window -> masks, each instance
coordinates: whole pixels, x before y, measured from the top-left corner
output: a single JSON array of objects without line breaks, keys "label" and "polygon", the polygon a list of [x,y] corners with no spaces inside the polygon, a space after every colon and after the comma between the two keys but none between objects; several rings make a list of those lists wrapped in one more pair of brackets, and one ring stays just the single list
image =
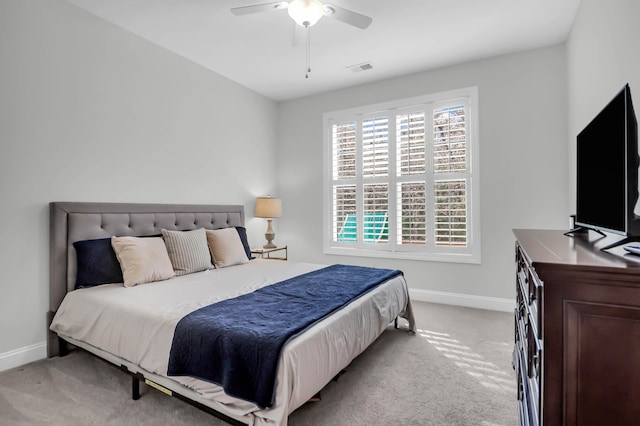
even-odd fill
[{"label": "window", "polygon": [[477,87],[449,92],[324,114],[325,144],[325,190],[324,253],[480,263],[479,227],[477,105]]}]

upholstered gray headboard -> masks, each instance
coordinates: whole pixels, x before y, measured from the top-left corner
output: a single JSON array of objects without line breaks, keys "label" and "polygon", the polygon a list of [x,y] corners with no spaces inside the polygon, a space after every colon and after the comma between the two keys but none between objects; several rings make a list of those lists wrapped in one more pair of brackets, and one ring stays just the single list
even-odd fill
[{"label": "upholstered gray headboard", "polygon": [[119,236],[144,236],[161,234],[161,229],[178,230],[190,230],[199,228],[216,229],[234,226],[244,226],[244,207],[240,205],[181,205],[159,204],[109,203],[54,202],[50,204],[50,303],[47,323],[47,327],[67,292],[71,291],[75,288],[76,268],[76,258],[73,242],[83,240]]}]

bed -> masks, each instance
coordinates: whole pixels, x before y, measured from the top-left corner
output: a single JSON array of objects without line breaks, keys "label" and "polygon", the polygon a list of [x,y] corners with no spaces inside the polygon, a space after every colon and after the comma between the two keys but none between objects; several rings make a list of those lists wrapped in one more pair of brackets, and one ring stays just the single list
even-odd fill
[{"label": "bed", "polygon": [[[191,205],[55,202],[50,204],[50,310],[47,316],[49,357],[66,354],[67,343],[83,349],[119,367],[132,376],[132,396],[139,399],[141,382],[196,406],[232,424],[261,425],[286,425],[289,414],[313,397],[386,329],[389,324],[400,317],[407,319],[409,335],[416,331],[406,283],[402,274],[391,274],[330,314],[320,318],[286,339],[276,365],[271,403],[265,404],[230,395],[217,382],[184,374],[169,374],[179,328],[191,314],[260,294],[294,280],[328,273],[331,266],[257,259],[226,267],[204,270],[129,287],[118,283],[75,289],[79,272],[75,243],[125,237],[153,240],[166,233],[175,232],[183,233],[201,231],[218,235],[231,229],[244,230],[244,207],[237,205]],[[248,252],[245,234],[244,249]]]}]

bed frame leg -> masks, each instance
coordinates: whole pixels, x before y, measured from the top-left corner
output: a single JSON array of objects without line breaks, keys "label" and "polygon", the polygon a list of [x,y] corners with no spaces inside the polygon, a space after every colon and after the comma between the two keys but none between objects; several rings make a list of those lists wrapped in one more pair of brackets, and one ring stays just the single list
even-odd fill
[{"label": "bed frame leg", "polygon": [[140,382],[139,378],[134,375],[131,375],[132,383],[132,399],[135,400],[139,400],[140,398]]},{"label": "bed frame leg", "polygon": [[131,376],[131,394],[133,400],[140,400],[140,380],[144,380],[144,376],[139,373],[135,373],[130,371],[125,365],[120,365],[120,370]]},{"label": "bed frame leg", "polygon": [[62,357],[63,357],[69,354],[69,350],[68,343],[64,340],[62,338],[58,337],[59,352],[59,356]]},{"label": "bed frame leg", "polygon": [[59,337],[56,333],[50,330],[50,326],[55,315],[56,312],[48,311],[46,316],[47,336],[47,357],[52,358],[57,356],[61,357],[65,356],[69,354],[69,348],[67,342],[63,339]]}]

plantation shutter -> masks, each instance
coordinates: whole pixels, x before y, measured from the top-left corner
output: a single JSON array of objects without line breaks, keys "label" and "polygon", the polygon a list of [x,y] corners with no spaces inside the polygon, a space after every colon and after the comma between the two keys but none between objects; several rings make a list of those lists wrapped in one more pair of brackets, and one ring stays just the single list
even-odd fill
[{"label": "plantation shutter", "polygon": [[385,116],[380,118],[376,118],[364,120],[362,124],[362,138],[363,160],[362,173],[364,177],[387,176],[389,168],[389,123]]},{"label": "plantation shutter", "polygon": [[426,179],[427,167],[426,158],[427,152],[426,148],[425,117],[425,110],[396,115],[397,164],[398,180],[398,195],[399,215],[397,241],[398,245],[422,245],[426,244],[427,230]]},{"label": "plantation shutter", "polygon": [[362,227],[363,243],[369,245],[388,242],[388,232],[389,186],[388,182],[390,153],[389,152],[389,120],[387,115],[367,118],[362,121],[362,176],[363,180],[362,193]]},{"label": "plantation shutter", "polygon": [[356,121],[332,125],[333,179],[333,200],[332,229],[333,241],[346,241],[351,242],[356,241],[356,184],[355,186],[357,152]]},{"label": "plantation shutter", "polygon": [[[478,228],[471,215],[471,199],[477,188],[471,188],[471,169],[470,148],[471,144],[469,116],[470,107],[477,108],[477,100],[472,95],[461,90],[456,97],[414,98],[405,105],[399,104],[371,106],[368,111],[352,110],[325,118],[327,141],[329,145],[327,169],[331,190],[325,193],[331,209],[325,222],[325,230],[330,224],[331,230],[325,234],[325,247],[336,248],[335,254],[377,255],[376,251],[395,253],[395,257],[476,262],[480,257],[473,236]],[[473,133],[477,132],[477,123],[473,122]]]},{"label": "plantation shutter", "polygon": [[468,242],[467,209],[467,136],[467,129],[466,110],[463,104],[438,108],[433,110],[433,148],[434,190],[434,199],[435,245],[440,246],[455,246],[466,247]]},{"label": "plantation shutter", "polygon": [[356,176],[356,122],[350,122],[345,124],[333,125],[333,176],[334,180],[353,178]]}]

